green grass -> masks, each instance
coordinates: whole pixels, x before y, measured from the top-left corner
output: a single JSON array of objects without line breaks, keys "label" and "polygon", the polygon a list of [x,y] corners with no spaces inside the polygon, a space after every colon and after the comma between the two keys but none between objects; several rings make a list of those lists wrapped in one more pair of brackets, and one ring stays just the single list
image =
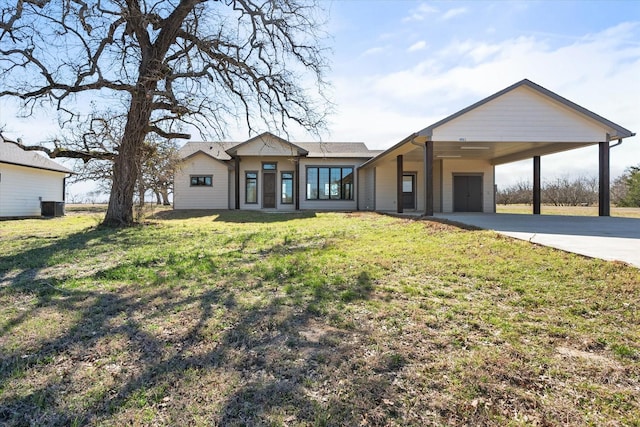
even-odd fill
[{"label": "green grass", "polygon": [[594,260],[506,238],[489,231],[470,231],[437,222],[408,220],[373,214],[310,213],[186,212],[160,211],[137,228],[113,230],[98,227],[99,213],[75,212],[64,219],[0,221],[0,425],[272,425],[276,426],[391,425],[640,425],[640,270],[619,263]]}]

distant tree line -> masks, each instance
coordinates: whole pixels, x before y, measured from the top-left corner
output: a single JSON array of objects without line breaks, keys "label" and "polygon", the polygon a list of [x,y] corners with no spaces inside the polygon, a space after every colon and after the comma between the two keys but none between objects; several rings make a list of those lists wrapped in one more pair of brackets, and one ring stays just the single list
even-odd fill
[{"label": "distant tree line", "polygon": [[612,202],[615,198],[615,202],[618,206],[625,207],[640,207],[640,164],[638,165],[627,168],[624,174],[615,180],[612,186],[611,193]]},{"label": "distant tree line", "polygon": [[[562,177],[543,183],[541,189],[542,204],[558,206],[589,206],[598,204],[599,187],[597,177]],[[623,175],[614,180],[611,186],[611,202],[617,206],[628,207],[640,207],[640,165],[628,168]],[[497,204],[533,204],[533,187],[530,181],[521,181],[506,187],[497,189],[496,200]]]}]

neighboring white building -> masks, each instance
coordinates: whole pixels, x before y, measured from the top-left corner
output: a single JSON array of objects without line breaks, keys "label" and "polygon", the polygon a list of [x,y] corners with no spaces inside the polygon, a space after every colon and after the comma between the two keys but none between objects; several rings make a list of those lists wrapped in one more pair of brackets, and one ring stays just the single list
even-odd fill
[{"label": "neighboring white building", "polygon": [[368,210],[401,212],[414,211],[430,215],[436,212],[495,212],[495,166],[525,159],[533,159],[533,213],[540,212],[540,156],[599,144],[600,215],[609,216],[609,142],[635,136],[632,132],[530,81],[525,79],[450,116],[409,136],[384,152],[370,150],[362,143],[293,143],[267,133],[240,143],[189,142],[182,149],[183,164],[174,180],[174,208],[180,209]]},{"label": "neighboring white building", "polygon": [[14,144],[7,142],[0,137],[0,217],[29,217],[41,215],[41,202],[63,202],[65,193],[65,179],[72,171],[45,157],[34,152],[25,151]]}]

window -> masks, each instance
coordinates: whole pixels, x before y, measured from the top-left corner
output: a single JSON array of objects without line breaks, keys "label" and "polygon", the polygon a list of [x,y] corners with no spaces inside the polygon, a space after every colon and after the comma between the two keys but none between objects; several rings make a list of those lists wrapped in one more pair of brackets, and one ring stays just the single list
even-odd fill
[{"label": "window", "polygon": [[318,176],[319,174],[318,187],[319,199],[329,199],[329,174],[330,168],[318,168]]},{"label": "window", "polygon": [[258,172],[245,172],[245,202],[248,204],[253,204],[258,203],[257,196],[257,188]]},{"label": "window", "polygon": [[206,186],[211,187],[212,185],[212,175],[191,175],[190,178],[190,186]]},{"label": "window", "polygon": [[268,171],[273,171],[277,170],[277,163],[263,163],[263,170]]},{"label": "window", "polygon": [[293,204],[293,176],[294,178],[293,172],[282,172],[281,177],[281,184],[282,188],[281,195],[281,204]]},{"label": "window", "polygon": [[318,168],[307,168],[307,199],[313,200],[314,199],[318,199]]},{"label": "window", "polygon": [[353,167],[307,167],[307,200],[353,200]]},{"label": "window", "polygon": [[353,192],[354,185],[353,172],[353,168],[342,168],[342,187],[341,185],[342,193],[342,199],[353,200],[354,197]]}]

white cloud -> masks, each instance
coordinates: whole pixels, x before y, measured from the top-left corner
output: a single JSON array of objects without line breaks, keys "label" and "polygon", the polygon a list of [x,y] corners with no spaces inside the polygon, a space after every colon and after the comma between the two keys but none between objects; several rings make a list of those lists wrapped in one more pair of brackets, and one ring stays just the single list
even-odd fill
[{"label": "white cloud", "polygon": [[[492,43],[474,40],[454,41],[427,58],[396,71],[384,74],[368,74],[362,70],[356,79],[340,80],[336,102],[341,108],[334,119],[333,138],[362,140],[372,147],[387,148],[407,135],[451,114],[522,79],[527,78],[634,132],[640,132],[640,113],[637,101],[640,96],[640,45],[637,41],[640,30],[640,23],[623,23],[601,32],[550,45],[545,40],[534,37],[514,37]],[[582,175],[596,172],[598,160],[597,148],[593,147],[564,154],[542,157],[543,179],[553,179],[552,173],[560,173]],[[611,151],[611,176],[616,177],[627,167],[640,162],[640,142],[636,136]],[[498,183],[502,184],[523,179],[531,179],[530,162],[524,162],[498,167]]]},{"label": "white cloud", "polygon": [[427,47],[427,45],[426,41],[418,41],[412,45],[406,50],[409,52],[413,52],[423,50]]},{"label": "white cloud", "polygon": [[426,19],[430,15],[437,13],[438,9],[426,3],[421,3],[417,8],[410,10],[410,15],[403,19],[403,22],[422,21]]},{"label": "white cloud", "polygon": [[379,54],[385,51],[385,48],[380,46],[376,46],[378,47],[373,47],[368,49],[361,54],[361,56],[367,56]]},{"label": "white cloud", "polygon": [[442,15],[441,19],[446,21],[451,19],[457,16],[464,14],[468,12],[467,8],[462,7],[460,8],[454,8],[449,10]]},{"label": "white cloud", "polygon": [[446,93],[450,95],[442,102],[449,102],[460,97],[471,99],[478,96],[486,96],[524,78],[529,78],[567,96],[574,92],[586,101],[590,98],[599,104],[612,102],[609,92],[613,86],[632,86],[621,92],[614,98],[619,103],[631,105],[629,89],[638,94],[640,83],[627,75],[640,75],[640,46],[629,43],[620,35],[627,34],[626,39],[634,37],[630,25],[624,24],[618,27],[564,46],[554,49],[532,37],[519,37],[492,44],[472,41],[456,41],[446,46],[429,59],[397,72],[376,76],[371,84],[380,96],[390,98],[397,102],[412,102],[437,94]]},{"label": "white cloud", "polygon": [[469,40],[465,41],[456,41],[451,43],[439,52],[438,51],[437,56],[443,58],[456,54],[460,57],[457,59],[471,59],[474,63],[479,63],[500,52],[504,47],[500,44],[490,44],[483,42]]}]

